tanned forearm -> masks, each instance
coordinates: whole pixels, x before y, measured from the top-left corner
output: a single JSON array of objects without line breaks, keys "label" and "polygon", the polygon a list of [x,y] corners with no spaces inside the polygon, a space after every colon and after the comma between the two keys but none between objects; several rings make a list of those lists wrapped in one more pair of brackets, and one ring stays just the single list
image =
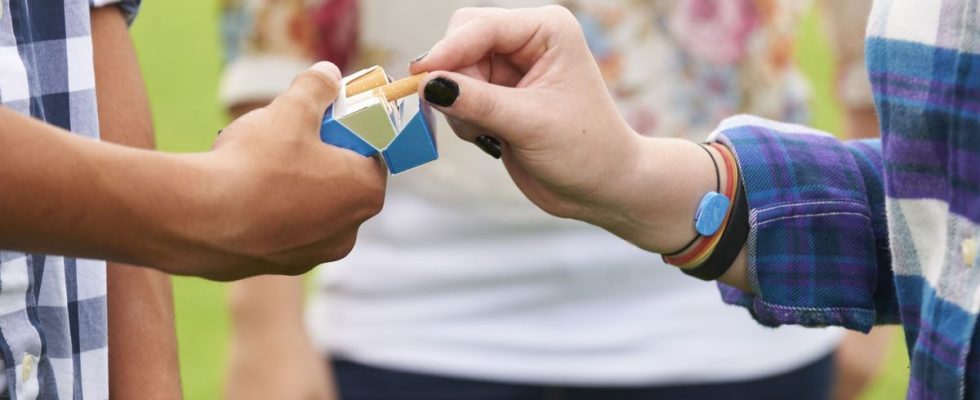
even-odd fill
[{"label": "tanned forearm", "polygon": [[269,105],[229,124],[209,152],[177,155],[95,142],[0,106],[0,187],[10,190],[0,190],[0,248],[116,261],[157,268],[170,273],[192,275],[221,280],[232,280],[262,274],[301,274],[320,263],[338,260],[351,252],[360,223],[380,212],[384,202],[386,172],[378,160],[325,144],[318,137],[323,115],[338,93],[341,75],[336,66],[324,61],[297,75],[292,85]]},{"label": "tanned forearm", "polygon": [[[106,259],[145,265],[174,266],[170,272],[190,273],[195,271],[181,269],[177,264],[195,253],[205,257],[210,253],[195,247],[184,231],[192,228],[179,226],[187,220],[189,226],[193,217],[206,218],[199,204],[207,204],[207,179],[202,172],[200,155],[171,155],[110,145],[75,136],[55,127],[0,106],[0,185],[18,189],[0,191],[0,212],[5,222],[0,228],[0,247],[23,251],[60,254],[89,258]],[[183,248],[187,253],[176,253]]]},{"label": "tanned forearm", "polygon": [[[174,322],[172,290],[169,275],[150,269],[110,262],[107,271],[110,395],[114,399],[178,399],[182,397]],[[123,16],[116,7],[109,7],[92,10],[92,31],[100,130],[103,141],[147,149],[155,148],[149,104],[133,46]]]}]

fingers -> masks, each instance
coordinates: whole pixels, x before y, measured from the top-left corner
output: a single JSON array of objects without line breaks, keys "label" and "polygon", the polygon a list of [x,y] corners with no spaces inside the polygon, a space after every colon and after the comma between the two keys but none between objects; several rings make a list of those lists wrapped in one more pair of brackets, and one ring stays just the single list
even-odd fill
[{"label": "fingers", "polygon": [[514,126],[528,111],[520,109],[528,100],[526,94],[518,95],[514,93],[515,89],[488,83],[462,74],[450,72],[439,72],[430,74],[420,87],[420,96],[450,118],[482,129],[471,129],[461,130],[456,133],[465,140],[472,141],[482,132],[491,131],[505,141],[512,141],[510,127]]},{"label": "fingers", "polygon": [[565,9],[555,6],[529,10],[465,9],[462,16],[457,16],[453,19],[466,21],[451,28],[446,37],[436,44],[425,58],[411,65],[412,72],[444,70],[457,70],[477,63],[489,54],[502,54],[515,55],[514,59],[529,63],[535,60],[549,48],[554,35],[568,13]]},{"label": "fingers", "polygon": [[327,62],[318,62],[309,69],[296,76],[288,90],[273,101],[271,107],[287,107],[294,111],[303,111],[303,118],[321,118],[329,106],[337,97],[340,87],[341,74],[339,70],[334,64]]},{"label": "fingers", "polygon": [[504,10],[501,8],[489,8],[469,7],[465,7],[454,12],[450,19],[446,33],[447,36],[457,30],[461,26],[478,16],[495,12],[498,12]]}]

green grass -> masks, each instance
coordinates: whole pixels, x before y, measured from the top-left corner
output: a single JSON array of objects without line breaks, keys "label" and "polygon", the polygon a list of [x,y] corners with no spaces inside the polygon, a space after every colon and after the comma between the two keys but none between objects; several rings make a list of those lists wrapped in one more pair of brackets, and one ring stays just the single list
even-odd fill
[{"label": "green grass", "polygon": [[[217,131],[226,121],[215,96],[222,55],[217,24],[219,6],[215,0],[145,1],[140,17],[132,28],[152,102],[159,146],[162,150],[176,152],[202,151],[208,148]],[[188,400],[220,398],[228,335],[228,318],[225,306],[225,285],[191,278],[176,278],[175,283],[177,325],[184,390]],[[818,21],[812,15],[804,21],[798,54],[805,73],[814,83],[813,123],[816,127],[833,132],[838,130],[840,110],[833,103],[830,83],[832,72],[831,55],[824,42]],[[907,384],[908,364],[903,342],[897,340],[890,355],[886,369],[864,397],[869,400],[902,399]]]}]

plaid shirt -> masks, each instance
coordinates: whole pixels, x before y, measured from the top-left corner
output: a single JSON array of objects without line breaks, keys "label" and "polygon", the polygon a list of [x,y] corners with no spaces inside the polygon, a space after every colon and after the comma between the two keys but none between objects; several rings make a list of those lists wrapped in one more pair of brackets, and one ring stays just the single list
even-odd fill
[{"label": "plaid shirt", "polygon": [[911,360],[910,399],[980,398],[980,340],[976,327],[980,303],[980,265],[977,248],[980,212],[980,0],[878,0],[872,10],[866,45],[868,64],[882,130],[882,140],[843,143],[830,136],[803,127],[781,124],[750,117],[737,117],[724,122],[713,138],[730,146],[738,156],[750,207],[751,233],[747,244],[750,282],[757,296],[721,284],[724,301],[746,307],[761,324],[839,325],[867,332],[875,323],[903,323]]},{"label": "plaid shirt", "polygon": [[[0,361],[5,369],[0,379],[4,399],[108,399],[108,376],[105,262],[48,255],[0,251]],[[0,102],[6,107],[93,139],[98,139],[99,134],[90,25],[90,7],[118,3],[131,20],[140,0],[0,0]],[[54,155],[38,155],[38,161]]]}]

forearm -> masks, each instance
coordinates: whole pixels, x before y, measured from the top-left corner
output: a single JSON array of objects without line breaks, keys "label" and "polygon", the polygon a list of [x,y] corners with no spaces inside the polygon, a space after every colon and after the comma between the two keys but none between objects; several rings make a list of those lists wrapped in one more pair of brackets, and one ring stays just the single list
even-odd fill
[{"label": "forearm", "polygon": [[235,326],[234,335],[268,332],[272,333],[298,330],[302,333],[303,321],[304,290],[302,277],[278,276],[260,276],[231,283],[229,291],[229,299],[232,321]]},{"label": "forearm", "polygon": [[848,107],[844,110],[844,137],[851,139],[865,139],[876,138],[880,136],[880,130],[877,112],[873,105],[862,107],[858,106]]},{"label": "forearm", "polygon": [[[230,299],[232,327],[226,398],[231,399],[325,399],[335,398],[326,358],[322,356],[309,337],[303,322],[303,301],[304,287],[302,277],[261,276],[233,283],[230,289]],[[267,365],[277,365],[271,372]]]},{"label": "forearm", "polygon": [[182,394],[174,322],[172,291],[169,276],[158,271],[109,262],[107,272],[108,309],[110,394],[113,399],[180,399]]},{"label": "forearm", "polygon": [[169,268],[169,272],[188,273],[193,271],[177,266],[191,255],[207,255],[194,242],[195,218],[210,219],[203,205],[208,204],[208,180],[199,155],[171,155],[101,143],[77,137],[60,129],[0,107],[0,181],[4,187],[18,189],[0,191],[0,212],[5,222],[0,228],[0,247],[25,251],[60,254]]},{"label": "forearm", "polygon": [[[182,397],[174,322],[172,290],[169,276],[154,270],[110,262],[107,269],[110,395],[115,399],[178,399]],[[154,149],[153,127],[147,98],[135,53],[123,16],[115,6],[92,10],[93,49],[98,97],[100,136],[103,141],[144,149]]]},{"label": "forearm", "polygon": [[884,326],[877,326],[868,334],[856,332],[847,332],[835,355],[835,363],[837,367],[837,372],[834,399],[839,400],[849,400],[858,398],[877,376],[884,365],[890,348],[898,330],[896,327]]}]

